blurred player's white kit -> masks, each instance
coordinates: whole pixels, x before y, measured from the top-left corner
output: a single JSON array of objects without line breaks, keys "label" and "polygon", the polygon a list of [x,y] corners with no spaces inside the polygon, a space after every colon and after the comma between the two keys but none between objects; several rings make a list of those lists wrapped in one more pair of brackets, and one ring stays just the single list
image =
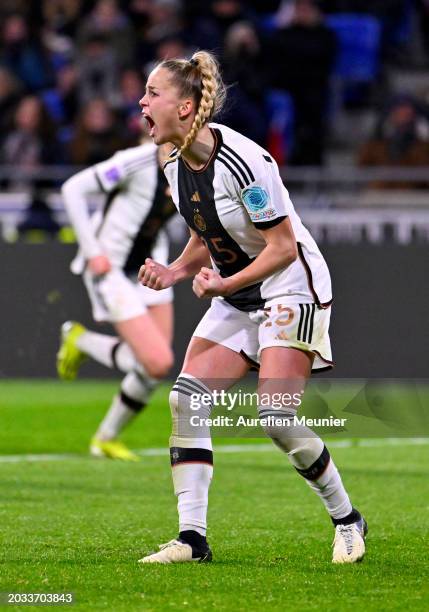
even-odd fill
[{"label": "blurred player's white kit", "polygon": [[[174,210],[166,195],[167,185],[158,164],[157,147],[150,143],[120,151],[107,160],[86,171],[92,175],[88,180],[95,180],[107,197],[103,210],[97,211],[91,218],[92,232],[86,231],[84,225],[88,220],[81,207],[75,205],[68,210],[79,236],[80,250],[70,266],[74,274],[82,274],[93,308],[93,316],[96,321],[118,321],[130,319],[146,312],[146,306],[171,302],[174,296],[171,288],[158,292],[136,284],[134,278],[146,256],[150,256],[164,265],[168,265],[168,239],[164,229],[159,229],[172,215]],[[101,279],[96,278],[85,269],[85,261],[101,252],[108,253],[113,269]]]}]

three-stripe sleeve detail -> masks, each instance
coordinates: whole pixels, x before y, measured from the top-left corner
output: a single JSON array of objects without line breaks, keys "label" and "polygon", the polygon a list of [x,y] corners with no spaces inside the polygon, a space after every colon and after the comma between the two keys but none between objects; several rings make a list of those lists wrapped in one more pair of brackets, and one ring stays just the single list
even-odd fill
[{"label": "three-stripe sleeve detail", "polygon": [[250,183],[249,176],[246,172],[244,168],[239,164],[235,158],[225,150],[225,147],[221,147],[219,154],[222,158],[227,159],[229,163],[233,166],[240,175],[242,179],[243,184],[246,185]]},{"label": "three-stripe sleeve detail", "polygon": [[236,179],[241,189],[243,189],[255,180],[253,173],[248,165],[235,151],[223,143],[216,158],[226,166]]},{"label": "three-stripe sleeve detail", "polygon": [[238,164],[244,168],[249,178],[249,182],[251,182],[255,181],[255,178],[250,168],[243,158],[239,155],[230,147],[224,143],[221,148],[221,152],[222,150],[226,156],[228,151],[235,159]]},{"label": "three-stripe sleeve detail", "polygon": [[221,157],[221,153],[220,151],[217,157],[217,158],[231,173],[234,176],[238,183],[241,189],[244,189],[246,185],[244,184],[242,179],[241,177],[231,164],[228,163],[225,159]]}]

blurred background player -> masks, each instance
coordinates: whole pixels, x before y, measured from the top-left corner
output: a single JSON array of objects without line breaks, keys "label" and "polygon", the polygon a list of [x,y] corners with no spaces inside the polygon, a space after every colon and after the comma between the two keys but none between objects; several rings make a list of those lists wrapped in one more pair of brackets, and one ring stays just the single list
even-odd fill
[{"label": "blurred background player", "polygon": [[[168,185],[159,164],[172,148],[167,145],[159,149],[149,141],[139,146],[120,151],[107,160],[75,174],[62,187],[64,203],[78,240],[80,249],[70,269],[76,274],[82,274],[91,303],[94,321],[110,322],[118,334],[114,336],[90,331],[77,322],[66,322],[62,327],[60,349],[57,356],[57,373],[63,380],[74,380],[82,363],[88,357],[110,368],[116,368],[126,374],[119,391],[90,443],[91,455],[127,460],[139,459],[117,437],[126,425],[142,410],[155,386],[169,371],[174,361],[171,346],[173,330],[172,289],[157,292],[135,283],[140,264],[150,255],[168,264],[168,237],[163,227],[176,211],[169,194]],[[106,200],[103,207],[90,216],[89,197],[94,194],[103,194]]]}]

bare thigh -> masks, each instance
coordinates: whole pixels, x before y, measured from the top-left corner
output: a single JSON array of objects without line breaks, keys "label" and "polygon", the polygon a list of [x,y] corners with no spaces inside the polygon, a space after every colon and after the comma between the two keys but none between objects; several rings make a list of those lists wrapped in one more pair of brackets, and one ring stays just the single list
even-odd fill
[{"label": "bare thigh", "polygon": [[183,373],[187,373],[203,381],[211,390],[219,390],[226,389],[230,387],[244,376],[249,371],[249,366],[240,354],[226,347],[203,338],[193,337],[188,347],[182,370]]},{"label": "bare thigh", "polygon": [[171,344],[173,339],[174,314],[173,303],[166,303],[150,306],[148,307],[148,311],[150,315],[155,322],[169,344]]},{"label": "bare thigh", "polygon": [[161,378],[166,376],[173,363],[173,354],[170,346],[169,327],[172,327],[172,322],[165,321],[163,326],[160,322],[160,312],[156,318],[148,313],[125,321],[117,322],[115,327],[119,335],[131,348],[138,362],[144,367],[148,374],[156,378]]},{"label": "bare thigh", "polygon": [[314,357],[311,353],[292,348],[284,347],[269,347],[262,350],[259,377],[259,393],[286,393],[290,394],[299,393],[301,396],[304,391],[306,383],[311,374],[311,370]]}]

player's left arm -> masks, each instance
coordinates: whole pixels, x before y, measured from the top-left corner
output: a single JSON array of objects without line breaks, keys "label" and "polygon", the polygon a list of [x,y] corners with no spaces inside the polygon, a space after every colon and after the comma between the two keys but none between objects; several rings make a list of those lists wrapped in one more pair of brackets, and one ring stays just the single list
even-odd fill
[{"label": "player's left arm", "polygon": [[264,280],[280,270],[287,268],[297,257],[297,246],[292,226],[288,216],[290,208],[290,200],[280,176],[277,164],[270,156],[260,154],[252,158],[253,181],[243,189],[236,189],[234,194],[232,182],[230,188],[230,197],[241,201],[249,216],[251,222],[265,240],[266,245],[259,254],[249,265],[238,272],[226,278],[222,278],[216,271],[203,268],[195,278],[193,287],[197,297],[229,296],[241,289]]},{"label": "player's left arm", "polygon": [[259,255],[249,265],[230,277],[224,279],[214,270],[207,268],[202,268],[199,274],[194,278],[193,289],[198,297],[229,296],[243,288],[264,280],[276,272],[286,268],[295,261],[298,255],[297,246],[290,220],[286,217],[276,225],[263,230],[258,230],[265,240],[266,245]]}]

